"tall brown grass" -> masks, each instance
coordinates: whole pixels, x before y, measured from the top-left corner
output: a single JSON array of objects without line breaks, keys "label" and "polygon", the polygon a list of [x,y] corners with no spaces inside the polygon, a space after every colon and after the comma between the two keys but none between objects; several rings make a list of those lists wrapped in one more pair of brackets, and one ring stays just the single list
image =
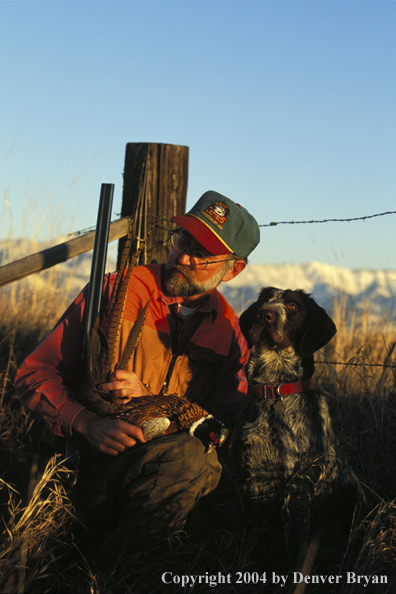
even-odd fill
[{"label": "tall brown grass", "polygon": [[[4,292],[0,302],[0,501],[1,508],[0,589],[4,592],[76,592],[109,593],[182,592],[180,584],[165,585],[160,578],[165,571],[177,575],[211,575],[257,571],[271,573],[272,569],[265,566],[265,552],[261,564],[251,556],[253,527],[248,526],[238,535],[226,526],[204,539],[183,534],[171,541],[167,547],[156,546],[150,550],[121,560],[111,571],[104,573],[86,561],[74,538],[75,524],[73,503],[63,485],[63,477],[67,471],[60,460],[52,459],[41,477],[37,472],[37,445],[42,426],[18,404],[12,382],[16,369],[23,359],[49,331],[64,310],[70,298],[56,280],[56,270],[52,279],[47,276],[43,287],[38,274],[36,283],[28,283]],[[388,584],[364,588],[353,585],[310,585],[308,592],[373,592],[387,594],[395,591],[396,569],[395,559],[396,525],[396,418],[395,373],[394,367],[380,367],[393,363],[396,334],[393,320],[387,313],[380,321],[370,318],[369,308],[362,313],[346,312],[346,303],[334,303],[332,314],[338,328],[337,337],[317,356],[316,386],[327,394],[330,403],[334,426],[341,442],[368,494],[371,510],[355,529],[342,565],[331,570],[335,574],[349,571],[367,575],[387,575]],[[295,592],[296,585],[275,589],[263,584],[236,585],[219,583],[213,590],[217,593],[246,592]],[[239,504],[231,493],[228,502],[231,526]],[[185,591],[205,594],[213,589],[205,582]],[[313,573],[321,573],[322,569],[314,562]]]}]

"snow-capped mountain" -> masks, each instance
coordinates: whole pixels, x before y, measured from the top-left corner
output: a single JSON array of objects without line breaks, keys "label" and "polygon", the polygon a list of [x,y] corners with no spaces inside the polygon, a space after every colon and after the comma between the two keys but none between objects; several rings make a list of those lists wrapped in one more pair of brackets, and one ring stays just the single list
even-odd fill
[{"label": "snow-capped mountain", "polygon": [[230,282],[221,285],[221,291],[237,312],[243,310],[256,299],[261,288],[265,286],[273,286],[285,289],[303,289],[311,294],[321,306],[329,309],[334,298],[347,297],[348,305],[363,308],[369,303],[372,314],[379,315],[385,310],[393,311],[396,307],[396,270],[353,270],[315,262],[304,264],[286,264],[276,265],[264,264],[260,265],[249,264],[243,273]]},{"label": "snow-capped mountain", "polygon": [[[348,305],[355,308],[366,308],[368,303],[372,315],[381,316],[385,310],[393,313],[396,309],[396,270],[355,270],[314,262],[303,264],[291,264],[287,263],[279,265],[263,264],[249,264],[245,270],[231,282],[220,284],[220,290],[238,314],[256,299],[261,288],[265,286],[273,286],[281,288],[302,289],[312,294],[318,303],[330,311],[333,298],[346,298]],[[24,282],[34,282],[36,287],[47,282],[47,275],[52,273],[51,282],[67,289],[72,300],[89,280],[92,253],[87,253],[60,264],[46,273],[29,277]],[[0,245],[0,266],[46,247],[41,245],[34,246],[19,242],[2,241]],[[110,249],[106,270],[111,271],[115,269],[116,249]],[[115,242],[109,246],[116,247]]]}]

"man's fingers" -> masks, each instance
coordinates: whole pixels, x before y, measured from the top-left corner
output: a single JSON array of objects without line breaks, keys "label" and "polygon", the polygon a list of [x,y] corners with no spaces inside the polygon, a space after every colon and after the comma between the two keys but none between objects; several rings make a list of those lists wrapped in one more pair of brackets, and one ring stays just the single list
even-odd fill
[{"label": "man's fingers", "polygon": [[113,448],[102,443],[101,443],[98,448],[101,453],[108,455],[115,456],[119,454],[120,452],[120,450],[116,449]]},{"label": "man's fingers", "polygon": [[140,396],[143,394],[132,394],[136,390],[136,386],[132,386],[127,380],[119,380],[117,381],[112,381],[103,383],[98,386],[101,390],[117,392],[118,395],[127,396]]},{"label": "man's fingers", "polygon": [[[128,386],[126,382],[107,382],[100,385],[98,389],[104,390],[107,392],[111,392],[111,396],[118,405],[117,398],[125,398],[127,403],[133,398],[140,398],[144,396],[144,392],[136,394],[136,391],[130,386]],[[121,402],[120,404],[125,404],[125,402]]]},{"label": "man's fingers", "polygon": [[127,447],[131,447],[131,445],[135,445],[136,441],[145,442],[142,430],[138,427],[121,420],[112,420],[112,427],[108,430],[107,435],[110,438],[121,443]]},{"label": "man's fingers", "polygon": [[98,441],[98,447],[101,452],[107,454],[112,455],[116,455],[123,452],[128,448],[132,447],[136,444],[136,440],[121,432],[117,431],[112,428],[108,433],[104,435],[100,441]]},{"label": "man's fingers", "polygon": [[113,392],[113,397],[138,397],[149,393],[146,386],[145,386],[134,372],[126,370],[117,370],[109,375],[108,381],[98,385],[98,388],[106,391]]},{"label": "man's fingers", "polygon": [[125,397],[122,397],[114,396],[114,392],[112,396],[112,397],[115,404],[116,404],[119,406],[123,406],[127,405],[131,401],[133,397],[129,396]]},{"label": "man's fingers", "polygon": [[125,403],[130,401],[134,398],[140,398],[145,395],[138,395],[131,393],[131,390],[124,388],[122,389],[113,391],[111,395],[112,397],[115,401],[120,400],[120,404],[125,404]]},{"label": "man's fingers", "polygon": [[108,375],[109,382],[115,382],[125,380],[126,383],[133,383],[140,382],[139,378],[138,377],[134,372],[127,370],[117,370],[111,373]]},{"label": "man's fingers", "polygon": [[134,372],[127,370],[116,370],[109,375],[109,379],[110,381],[119,380],[128,380],[134,377],[137,378],[137,376]]},{"label": "man's fingers", "polygon": [[99,385],[101,390],[110,391],[114,391],[118,389],[120,387],[124,387],[121,385],[126,383],[125,382],[113,381],[108,381],[110,382],[105,382]]},{"label": "man's fingers", "polygon": [[137,441],[144,443],[145,442],[142,431],[139,427],[137,427],[118,419],[111,419],[107,417],[101,417],[90,411],[84,408],[75,418],[73,424],[73,431],[83,436],[95,450],[114,456],[128,448],[134,446]]},{"label": "man's fingers", "polygon": [[115,448],[116,450],[120,452],[127,448],[134,446],[136,444],[136,440],[127,435],[123,433],[118,432],[114,432],[110,433],[103,442],[107,446]]},{"label": "man's fingers", "polygon": [[128,448],[136,444],[136,440],[128,438],[128,441],[125,440],[119,441],[116,439],[108,438],[100,443],[100,448],[103,453],[109,453],[112,455],[116,455],[123,452]]},{"label": "man's fingers", "polygon": [[128,396],[140,396],[143,394],[133,394],[134,390],[127,382],[123,381],[118,381],[116,382],[108,382],[102,385],[102,389],[106,391],[111,391],[116,392],[121,395]]},{"label": "man's fingers", "polygon": [[124,434],[126,433],[133,440],[137,440],[143,443],[145,442],[145,441],[142,430],[138,427],[125,422],[120,420],[119,420],[115,422],[121,425],[119,425],[120,429]]}]

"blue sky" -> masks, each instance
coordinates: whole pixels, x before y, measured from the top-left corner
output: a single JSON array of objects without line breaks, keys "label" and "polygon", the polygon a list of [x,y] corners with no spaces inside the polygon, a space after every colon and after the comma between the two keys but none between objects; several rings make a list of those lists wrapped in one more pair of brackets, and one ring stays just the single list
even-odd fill
[{"label": "blue sky", "polygon": [[[385,0],[0,0],[0,67],[1,93],[0,176],[2,200],[0,211],[0,237],[28,235],[53,236],[95,224],[101,182],[116,184],[114,212],[119,213],[126,142],[155,142],[187,145],[190,149],[187,207],[191,206],[205,190],[215,189],[247,207],[262,225],[270,222],[355,217],[396,210],[396,1]],[[261,243],[250,259],[255,263],[307,262],[313,260],[354,268],[396,268],[396,214],[363,222],[263,227]]]}]

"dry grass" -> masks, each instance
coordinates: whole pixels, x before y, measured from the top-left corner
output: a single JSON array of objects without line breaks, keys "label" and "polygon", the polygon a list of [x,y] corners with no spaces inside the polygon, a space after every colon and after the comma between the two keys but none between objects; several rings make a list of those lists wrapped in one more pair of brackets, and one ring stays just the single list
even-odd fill
[{"label": "dry grass", "polygon": [[[361,543],[360,553],[354,564],[349,570],[354,572],[357,575],[385,575],[388,577],[389,585],[380,587],[382,592],[394,592],[396,580],[396,501],[390,501],[379,505],[362,523],[356,533],[354,538]],[[352,594],[356,594],[362,591],[362,585],[355,583],[349,586],[350,589],[343,588],[342,593],[347,592]]]},{"label": "dry grass", "polygon": [[[41,479],[28,494],[28,503],[23,506],[15,491],[4,482],[2,487],[9,489],[9,497],[7,507],[7,520],[3,537],[3,544],[0,556],[0,582],[4,587],[4,592],[28,592],[32,591],[51,592],[55,582],[59,591],[69,590],[68,568],[65,562],[69,558],[75,571],[78,567],[76,561],[72,560],[73,538],[71,528],[74,517],[74,509],[69,497],[64,488],[62,478],[69,471],[54,456],[47,465]],[[35,472],[31,475],[33,484]],[[80,555],[82,564],[84,559]]]},{"label": "dry grass", "polygon": [[344,305],[336,302],[332,316],[337,325],[338,331],[334,339],[316,357],[317,361],[315,378],[317,386],[326,393],[331,408],[334,426],[362,481],[378,496],[386,501],[395,496],[396,474],[395,456],[396,452],[396,412],[395,369],[391,364],[395,362],[396,328],[393,315],[385,312],[381,321],[370,318],[369,308],[357,316],[354,311],[346,313]]},{"label": "dry grass", "polygon": [[371,316],[369,302],[362,312],[347,308],[346,299],[340,299],[335,302],[332,309],[332,317],[338,329],[337,334],[317,360],[337,362],[337,365],[328,365],[327,373],[320,376],[325,381],[329,382],[336,394],[353,395],[357,388],[357,396],[361,398],[363,386],[366,396],[386,394],[393,389],[395,378],[395,370],[380,365],[387,365],[392,358],[396,343],[395,319],[394,312],[384,312],[380,320]]},{"label": "dry grass", "polygon": [[[103,573],[88,563],[75,545],[73,505],[63,487],[64,467],[59,460],[52,459],[40,481],[36,484],[36,449],[41,426],[18,405],[12,383],[16,368],[22,360],[48,332],[65,308],[67,299],[54,282],[46,285],[45,293],[31,285],[7,292],[0,302],[0,400],[0,499],[2,520],[0,554],[0,590],[4,592],[88,592],[100,594],[183,592],[181,584],[164,584],[160,578],[165,571],[176,575],[233,575],[232,583],[218,584],[214,589],[206,582],[184,590],[196,594],[212,591],[223,594],[238,592],[296,592],[296,584],[276,588],[263,584],[236,584],[236,571],[266,573],[270,577],[272,569],[266,565],[264,550],[259,560],[254,553],[254,529],[251,525],[236,528],[235,516],[241,512],[239,501],[231,491],[224,508],[229,515],[229,526],[206,539],[195,539],[188,535],[181,535],[164,548],[160,543],[151,550],[120,561],[109,573]],[[351,536],[350,546],[342,564],[325,572],[346,575],[347,571],[368,575],[387,575],[389,584],[367,586],[343,583],[338,586],[310,584],[309,593],[380,592],[386,594],[395,591],[396,487],[396,407],[394,370],[373,365],[394,360],[393,351],[396,338],[393,322],[386,315],[380,323],[371,321],[367,311],[358,317],[338,303],[333,314],[339,330],[335,340],[317,356],[316,384],[326,392],[330,401],[334,425],[358,475],[368,492],[372,510]],[[319,565],[315,559],[313,573],[323,573],[326,566],[326,550]],[[358,366],[336,365],[329,362],[358,363]],[[48,286],[53,286],[54,294],[48,294]]]}]

